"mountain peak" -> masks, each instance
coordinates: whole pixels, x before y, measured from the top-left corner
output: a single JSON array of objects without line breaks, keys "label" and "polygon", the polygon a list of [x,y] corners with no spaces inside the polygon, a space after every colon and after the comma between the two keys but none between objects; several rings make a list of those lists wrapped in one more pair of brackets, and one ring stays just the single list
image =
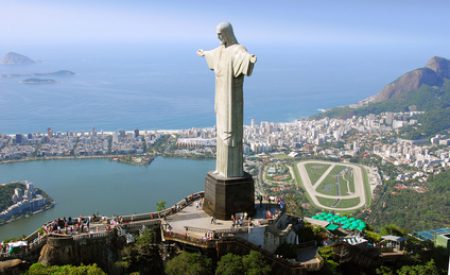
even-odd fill
[{"label": "mountain peak", "polygon": [[392,98],[401,98],[405,96],[410,92],[418,90],[422,85],[435,86],[441,86],[444,82],[444,78],[450,79],[450,60],[442,57],[434,56],[427,63],[425,67],[419,68],[411,71],[404,74],[394,81],[384,87],[382,91],[374,97],[374,102],[379,102],[388,100]]},{"label": "mountain peak", "polygon": [[440,76],[442,77],[449,78],[450,80],[450,60],[447,59],[442,57],[434,56],[427,63],[425,67],[429,68],[434,71]]},{"label": "mountain peak", "polygon": [[17,65],[33,64],[36,62],[34,61],[28,57],[18,53],[14,52],[10,52],[6,54],[1,61],[0,64]]}]

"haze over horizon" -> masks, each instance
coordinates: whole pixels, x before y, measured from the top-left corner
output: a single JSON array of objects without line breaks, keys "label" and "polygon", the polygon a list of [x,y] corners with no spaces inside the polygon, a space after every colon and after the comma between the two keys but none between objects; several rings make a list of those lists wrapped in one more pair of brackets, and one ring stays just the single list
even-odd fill
[{"label": "haze over horizon", "polygon": [[[162,2],[120,1],[6,1],[1,2],[0,15],[0,57],[11,50],[41,61],[33,70],[44,72],[51,70],[68,69],[78,74],[72,79],[53,86],[29,87],[19,86],[16,80],[0,80],[0,107],[3,112],[0,125],[0,132],[29,131],[54,127],[58,130],[86,130],[92,127],[108,130],[124,128],[167,128],[204,127],[213,125],[213,77],[195,53],[198,48],[210,49],[219,45],[214,29],[220,21],[229,21],[233,24],[238,41],[258,56],[258,64],[253,76],[246,80],[246,119],[285,121],[310,115],[318,109],[353,103],[372,95],[405,72],[423,66],[431,56],[450,57],[450,30],[447,26],[447,13],[450,3],[443,1],[362,1],[282,1],[276,5],[269,1],[255,2],[228,1],[224,3],[204,1],[189,2],[183,1]],[[0,73],[8,69],[0,66]]]},{"label": "haze over horizon", "polygon": [[29,44],[101,43],[105,42],[128,43],[178,43],[209,42],[215,45],[216,41],[210,35],[219,21],[230,21],[235,25],[238,37],[248,45],[253,44],[319,46],[357,45],[386,47],[407,46],[435,46],[439,43],[443,47],[450,47],[450,31],[446,26],[450,3],[443,1],[376,1],[368,2],[354,1],[283,1],[276,5],[265,0],[259,3],[231,1],[221,3],[205,1],[188,2],[184,1],[158,2],[124,1],[55,1],[47,0],[36,2],[27,0],[18,2],[7,0],[2,2],[0,13],[0,38],[3,48],[14,48]]}]

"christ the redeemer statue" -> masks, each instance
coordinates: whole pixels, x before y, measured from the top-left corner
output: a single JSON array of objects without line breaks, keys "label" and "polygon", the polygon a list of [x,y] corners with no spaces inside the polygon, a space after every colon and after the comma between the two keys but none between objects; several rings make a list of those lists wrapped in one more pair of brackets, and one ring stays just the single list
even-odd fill
[{"label": "christ the redeemer statue", "polygon": [[230,23],[220,23],[216,29],[218,37],[221,42],[221,46],[209,51],[198,50],[197,55],[205,57],[208,67],[215,72],[215,86],[216,90],[215,99],[216,126],[217,134],[216,169],[214,173],[226,178],[240,177],[244,176],[243,165],[243,88],[244,76],[250,76],[256,61],[256,56],[248,53],[245,47],[239,44],[234,35],[232,27]]}]

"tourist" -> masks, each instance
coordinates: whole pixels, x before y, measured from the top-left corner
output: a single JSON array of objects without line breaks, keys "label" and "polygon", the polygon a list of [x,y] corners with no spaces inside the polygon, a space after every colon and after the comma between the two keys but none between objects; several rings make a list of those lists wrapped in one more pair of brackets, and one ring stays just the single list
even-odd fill
[{"label": "tourist", "polygon": [[87,232],[88,231],[89,233],[90,221],[90,217],[88,217],[86,221]]}]

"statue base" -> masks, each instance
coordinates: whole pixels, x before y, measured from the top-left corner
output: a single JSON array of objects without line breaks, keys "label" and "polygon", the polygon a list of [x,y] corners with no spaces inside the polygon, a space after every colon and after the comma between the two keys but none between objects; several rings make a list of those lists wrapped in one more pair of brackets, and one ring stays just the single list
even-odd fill
[{"label": "statue base", "polygon": [[225,178],[217,174],[210,172],[207,175],[205,183],[205,193],[203,206],[203,210],[210,215],[218,219],[225,220],[231,220],[231,215],[242,212],[246,212],[251,217],[255,213],[254,203],[255,199],[254,190],[254,182],[252,176],[244,171],[244,177]]}]

